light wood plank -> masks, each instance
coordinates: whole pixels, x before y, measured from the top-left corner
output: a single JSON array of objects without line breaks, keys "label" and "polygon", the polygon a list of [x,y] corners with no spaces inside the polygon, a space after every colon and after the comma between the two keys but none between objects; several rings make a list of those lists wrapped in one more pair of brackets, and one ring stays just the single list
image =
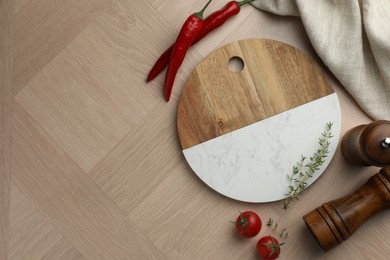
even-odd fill
[{"label": "light wood plank", "polygon": [[46,65],[76,36],[83,30],[109,0],[55,0],[51,1],[43,0],[34,0],[26,3],[15,16],[15,63],[14,86],[14,94],[21,90],[32,77]]},{"label": "light wood plank", "polygon": [[14,184],[12,180],[11,191],[10,226],[10,234],[9,257],[11,259],[64,259],[65,255],[69,259],[77,258],[79,259],[83,257],[80,254],[52,225],[46,218],[41,211],[36,208],[32,201],[26,198]]},{"label": "light wood plank", "polygon": [[[173,42],[184,19],[207,1],[152,0],[134,1],[118,0],[112,1],[18,0],[18,66],[18,82],[15,113],[16,117],[13,178],[20,192],[11,202],[12,226],[12,244],[10,253],[13,259],[26,259],[27,253],[39,259],[105,258],[146,259],[142,254],[147,250],[150,257],[176,259],[256,259],[255,246],[259,237],[271,233],[264,225],[258,238],[244,240],[236,236],[233,227],[228,221],[234,219],[240,210],[256,210],[265,222],[270,216],[289,231],[290,237],[283,249],[281,259],[384,259],[390,254],[385,235],[389,232],[388,213],[378,215],[338,248],[326,254],[322,253],[301,219],[302,215],[324,202],[351,192],[366,180],[377,169],[355,167],[347,164],[338,151],[330,167],[314,185],[303,193],[299,201],[286,213],[279,203],[255,204],[242,203],[222,197],[202,183],[185,163],[176,131],[176,107],[185,82],[200,60],[218,47],[232,41],[256,37],[276,39],[296,46],[317,59],[298,17],[278,17],[259,11],[248,5],[236,17],[192,48],[179,72],[170,103],[165,103],[162,94],[163,73],[148,85],[143,81],[158,56]],[[343,116],[343,132],[356,125],[370,121],[334,80],[339,95]],[[226,1],[214,0],[207,13],[220,8]],[[141,255],[128,256],[133,249]],[[136,249],[146,239],[146,246]]]},{"label": "light wood plank", "polygon": [[[188,54],[182,67],[178,74],[170,103],[168,104],[163,100],[162,91],[164,72],[152,82],[148,83],[142,82],[137,82],[141,87],[140,92],[133,95],[136,99],[147,101],[152,100],[156,106],[144,116],[140,122],[124,136],[120,143],[97,164],[91,169],[88,173],[95,181],[125,213],[129,213],[153,190],[155,186],[164,179],[181,155],[176,134],[175,114],[178,98],[181,93],[185,81],[202,57],[193,49]],[[176,31],[169,28],[161,15],[150,9],[150,5],[139,3],[131,3],[127,1],[118,1],[109,5],[104,12],[104,16],[98,18],[96,22],[100,28],[104,28],[107,34],[118,43],[122,40],[111,32],[114,28],[127,28],[122,24],[127,24],[127,20],[118,19],[118,10],[122,10],[121,18],[127,16],[130,10],[147,10],[148,18],[138,18],[147,25],[147,33],[143,32],[142,38],[138,38],[133,35],[139,33],[138,25],[134,30],[130,30],[131,37],[127,40],[131,42],[136,56],[139,46],[143,49],[147,48],[146,54],[139,50],[142,54],[138,59],[134,59],[129,63],[138,79],[143,80],[161,52],[175,37]],[[148,26],[159,20],[159,26],[150,27]],[[128,31],[121,31],[121,35],[128,35]],[[153,96],[147,96],[150,90]],[[123,53],[124,58],[129,54]],[[145,41],[151,44],[143,44]],[[151,138],[156,141],[150,142]]]},{"label": "light wood plank", "polygon": [[13,80],[13,48],[14,26],[14,8],[12,0],[2,0],[0,3],[0,259],[8,259],[7,251],[9,240],[9,210],[10,188],[10,174],[11,152],[11,107]]},{"label": "light wood plank", "polygon": [[17,13],[25,6],[27,5],[30,0],[15,0],[14,3],[14,12]]},{"label": "light wood plank", "polygon": [[137,129],[136,131],[131,131],[127,136],[123,138],[122,142],[88,173],[95,181],[127,215],[138,205],[143,201],[148,194],[154,190],[156,186],[164,180],[176,166],[177,162],[181,161],[182,157],[176,133],[175,124],[175,109],[162,100],[161,104],[157,106]]},{"label": "light wood plank", "polygon": [[77,165],[56,145],[55,141],[45,134],[44,130],[38,128],[37,123],[26,114],[22,107],[14,105],[14,130],[13,138],[14,178],[16,185],[35,202],[53,224],[73,245],[84,257],[92,259],[126,259],[130,257],[137,259],[161,259],[165,258],[131,221],[127,217]]},{"label": "light wood plank", "polygon": [[46,255],[41,258],[41,259],[48,260],[82,260],[86,259],[81,253],[76,250],[75,249],[65,238],[63,238],[55,244]]},{"label": "light wood plank", "polygon": [[[154,47],[158,45],[159,38],[165,38],[164,23],[156,27],[151,25],[159,22],[157,13],[141,2],[117,1],[104,8],[103,13],[82,33],[71,42],[54,60],[32,79],[26,87],[15,98],[46,130],[72,157],[81,166],[84,171],[88,171],[100,160],[159,103],[162,99],[162,90],[157,81],[146,86],[145,78],[157,52]],[[139,16],[135,10],[142,10],[146,16]],[[184,82],[184,77],[180,76],[177,82]]]}]

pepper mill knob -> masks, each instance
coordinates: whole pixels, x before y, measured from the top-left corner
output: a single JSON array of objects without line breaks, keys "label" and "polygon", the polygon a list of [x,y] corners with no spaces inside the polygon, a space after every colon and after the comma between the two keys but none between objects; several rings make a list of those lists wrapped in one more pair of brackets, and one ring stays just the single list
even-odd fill
[{"label": "pepper mill knob", "polygon": [[382,120],[378,120],[366,125],[361,125],[351,129],[344,136],[341,142],[341,150],[344,157],[353,164],[364,166],[371,166],[384,167],[390,165],[390,121]]},{"label": "pepper mill knob", "polygon": [[390,167],[382,169],[380,172],[373,176],[359,189],[355,192],[346,196],[326,203],[305,215],[303,219],[310,230],[323,250],[326,251],[340,244],[351,236],[364,222],[377,213],[385,209],[390,208]]}]

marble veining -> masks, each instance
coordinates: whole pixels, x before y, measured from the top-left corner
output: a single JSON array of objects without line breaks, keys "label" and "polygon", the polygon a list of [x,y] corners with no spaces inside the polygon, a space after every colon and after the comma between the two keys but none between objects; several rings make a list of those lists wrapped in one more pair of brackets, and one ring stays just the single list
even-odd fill
[{"label": "marble veining", "polygon": [[330,153],[322,166],[309,181],[310,186],[324,171],[329,164],[336,150],[340,138],[341,122],[340,108],[337,94],[334,93],[303,105],[213,139],[182,151],[192,170],[208,185],[216,191],[226,196],[237,200],[249,202],[268,202],[283,199],[288,191],[289,182],[287,176],[292,170],[292,166],[299,161],[302,155],[311,156],[318,148],[318,140],[321,136],[321,133],[325,131],[327,122],[334,122],[332,132],[334,136],[331,140]]}]

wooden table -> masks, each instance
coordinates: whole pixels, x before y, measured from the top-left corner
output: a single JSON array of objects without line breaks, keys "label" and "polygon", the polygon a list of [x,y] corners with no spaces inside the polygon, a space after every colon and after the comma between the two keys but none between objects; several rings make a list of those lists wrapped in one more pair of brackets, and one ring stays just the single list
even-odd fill
[{"label": "wooden table", "polygon": [[[363,168],[353,166],[346,162],[338,149],[330,166],[317,182],[304,192],[301,197],[288,211],[284,211],[280,202],[265,204],[251,204],[234,201],[219,195],[200,181],[188,166],[182,154],[176,128],[176,116],[177,104],[185,81],[196,65],[211,51],[232,41],[248,38],[270,38],[290,44],[309,54],[315,60],[320,62],[309,42],[299,18],[274,16],[245,5],[241,13],[190,51],[178,75],[170,103],[166,103],[162,94],[163,74],[149,84],[145,84],[145,77],[155,60],[174,40],[182,22],[191,13],[204,5],[204,1],[154,0],[133,1],[123,0],[76,0],[62,1],[40,0],[3,0],[0,5],[1,29],[0,48],[1,102],[0,119],[1,127],[0,215],[0,259],[19,259],[256,259],[255,246],[259,238],[244,240],[238,237],[229,221],[234,219],[240,210],[253,210],[259,213],[265,223],[271,217],[282,227],[286,227],[290,237],[282,251],[281,259],[385,259],[390,253],[386,240],[390,231],[389,214],[385,212],[374,217],[346,242],[324,255],[303,223],[302,216],[322,203],[350,193],[361,185],[379,169],[373,167]],[[330,73],[326,71],[340,99],[342,112],[342,133],[359,124],[364,124],[372,121],[359,108]],[[227,1],[214,1],[207,12],[215,11]],[[262,235],[270,233],[264,223]]]}]

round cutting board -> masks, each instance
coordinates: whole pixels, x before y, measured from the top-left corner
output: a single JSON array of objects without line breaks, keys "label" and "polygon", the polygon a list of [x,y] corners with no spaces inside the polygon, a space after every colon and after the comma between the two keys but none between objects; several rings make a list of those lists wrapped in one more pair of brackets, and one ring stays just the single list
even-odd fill
[{"label": "round cutting board", "polygon": [[[256,39],[248,39],[229,44],[214,51],[200,63],[188,78],[179,102],[177,120],[178,132],[184,155],[192,170],[208,185],[217,192],[234,199],[249,202],[269,202],[285,198],[288,191],[289,181],[286,175],[292,173],[292,168],[303,156],[312,156],[318,147],[318,140],[326,129],[327,122],[333,122],[330,152],[324,163],[309,181],[308,186],[318,178],[329,164],[335,152],[340,137],[341,119],[339,103],[337,95],[329,84],[321,68],[306,55],[294,47],[274,40]],[[231,66],[234,62],[242,66]]]}]

